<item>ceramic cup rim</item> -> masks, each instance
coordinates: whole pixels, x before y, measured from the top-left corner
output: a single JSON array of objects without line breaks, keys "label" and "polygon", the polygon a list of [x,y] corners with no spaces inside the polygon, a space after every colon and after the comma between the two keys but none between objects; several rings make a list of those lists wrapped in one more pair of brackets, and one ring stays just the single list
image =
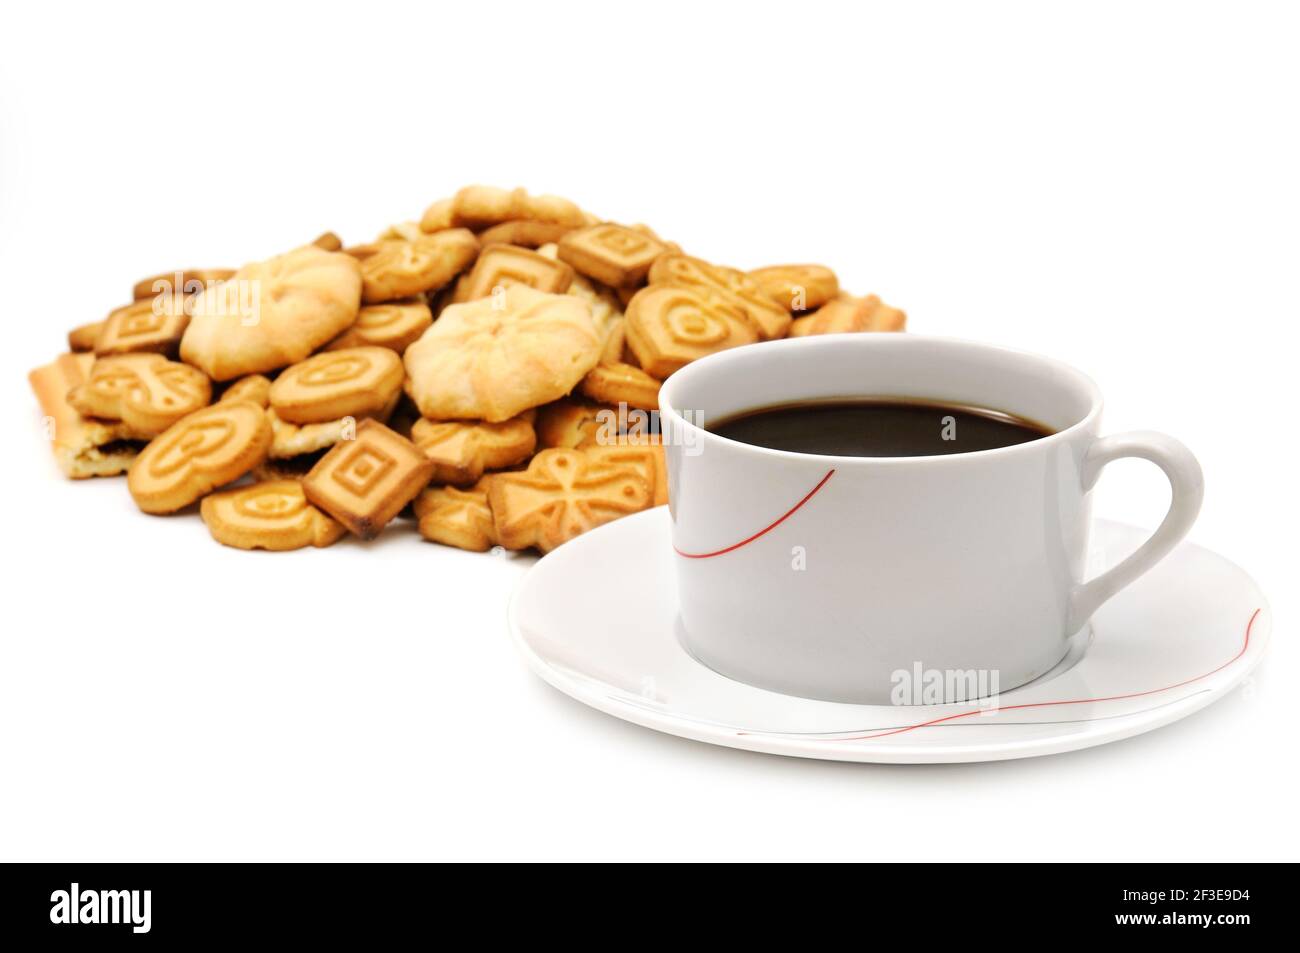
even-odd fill
[{"label": "ceramic cup rim", "polygon": [[[765,458],[797,462],[818,462],[838,467],[960,465],[970,461],[1037,452],[1049,446],[1069,441],[1095,424],[1104,407],[1100,389],[1088,375],[1063,361],[1031,351],[959,337],[902,333],[869,332],[820,335],[773,340],[720,351],[692,362],[672,374],[663,384],[659,398],[661,415],[670,419],[668,429],[683,428],[696,441],[716,441],[732,449],[748,451]],[[1036,362],[1053,370],[1056,379],[1074,384],[1074,393],[1087,394],[1088,408],[1084,415],[1070,425],[1038,439],[1004,447],[947,454],[894,457],[833,455],[788,451],[744,443],[720,435],[688,419],[677,408],[677,392],[730,365],[760,359],[760,349],[816,352],[827,347],[868,349],[917,348],[935,344]],[[766,406],[779,406],[783,399],[776,394]],[[890,395],[862,394],[865,398]]]}]

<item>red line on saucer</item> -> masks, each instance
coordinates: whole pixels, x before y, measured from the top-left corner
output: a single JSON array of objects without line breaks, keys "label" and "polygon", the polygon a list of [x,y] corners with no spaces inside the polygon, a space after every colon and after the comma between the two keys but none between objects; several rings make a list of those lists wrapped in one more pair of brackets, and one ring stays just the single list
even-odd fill
[{"label": "red line on saucer", "polygon": [[[1235,656],[1209,672],[1174,684],[1141,692],[1104,697],[1029,703],[999,707],[998,712],[1044,707],[1105,702],[1142,697],[1178,688],[1211,676],[1234,663],[1243,656],[1249,645],[1252,627],[1262,608],[1257,608],[1251,616],[1246,627],[1243,645]],[[982,709],[975,709],[916,724],[863,735],[821,739],[827,741],[845,741],[872,740],[981,714]]]},{"label": "red line on saucer", "polygon": [[730,546],[715,551],[704,553],[687,553],[674,546],[675,551],[681,556],[692,559],[710,558],[732,552],[760,538],[775,528],[791,516],[809,501],[829,480],[836,471],[832,468],[825,475],[808,493],[791,508],[776,520],[756,533]]}]

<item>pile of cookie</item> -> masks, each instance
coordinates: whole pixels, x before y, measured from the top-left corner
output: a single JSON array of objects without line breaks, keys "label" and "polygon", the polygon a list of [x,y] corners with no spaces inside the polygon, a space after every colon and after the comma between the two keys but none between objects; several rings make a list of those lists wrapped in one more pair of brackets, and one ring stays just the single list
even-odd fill
[{"label": "pile of cookie", "polygon": [[564,198],[472,185],[429,207],[421,219],[392,226],[371,243],[346,247],[332,232],[285,254],[235,270],[195,270],[147,278],[133,286],[133,302],[69,333],[69,352],[30,373],[57,461],[70,478],[123,474],[137,507],[149,514],[177,513],[195,504],[214,539],[233,547],[274,550],[330,545],[348,532],[367,540],[408,510],[426,539],[470,550],[552,548],[601,523],[667,501],[666,474],[656,415],[660,383],[688,362],[720,350],[785,336],[904,329],[905,315],[874,297],[842,293],[834,272],[820,265],[779,265],[745,272],[699,260],[645,226],[602,221]]}]

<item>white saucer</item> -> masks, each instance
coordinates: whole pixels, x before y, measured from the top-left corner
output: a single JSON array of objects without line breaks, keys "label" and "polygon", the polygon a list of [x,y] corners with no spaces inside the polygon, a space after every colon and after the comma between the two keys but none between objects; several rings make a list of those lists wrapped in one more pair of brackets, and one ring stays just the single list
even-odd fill
[{"label": "white saucer", "polygon": [[[1066,752],[1128,737],[1177,721],[1224,695],[1249,673],[1265,652],[1272,616],[1257,586],[1242,570],[1210,551],[1186,543],[1095,614],[1091,636],[1083,636],[1056,668],[1033,682],[1001,695],[997,710],[983,713],[974,705],[892,707],[843,704],[782,695],[731,680],[697,662],[678,641],[669,516],[666,506],[608,524],[559,548],[534,565],[510,600],[511,632],[530,667],[549,684],[598,710],[649,728],[713,744],[784,755],[861,762],[912,763],[998,760]],[[1099,520],[1093,530],[1093,571],[1113,564],[1137,546],[1150,532]]]}]

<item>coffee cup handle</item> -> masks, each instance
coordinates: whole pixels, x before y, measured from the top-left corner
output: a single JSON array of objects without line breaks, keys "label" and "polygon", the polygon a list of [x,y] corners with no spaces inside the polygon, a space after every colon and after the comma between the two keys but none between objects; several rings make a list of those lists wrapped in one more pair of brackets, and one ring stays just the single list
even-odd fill
[{"label": "coffee cup handle", "polygon": [[1082,462],[1081,475],[1084,493],[1092,490],[1106,464],[1119,459],[1133,457],[1151,461],[1161,468],[1171,484],[1171,501],[1165,518],[1152,535],[1134,552],[1118,564],[1100,575],[1075,587],[1071,592],[1068,631],[1077,632],[1101,605],[1144,574],[1169,553],[1191,528],[1199,512],[1203,498],[1204,482],[1201,467],[1187,447],[1172,437],[1153,431],[1134,431],[1099,438],[1091,445]]}]

